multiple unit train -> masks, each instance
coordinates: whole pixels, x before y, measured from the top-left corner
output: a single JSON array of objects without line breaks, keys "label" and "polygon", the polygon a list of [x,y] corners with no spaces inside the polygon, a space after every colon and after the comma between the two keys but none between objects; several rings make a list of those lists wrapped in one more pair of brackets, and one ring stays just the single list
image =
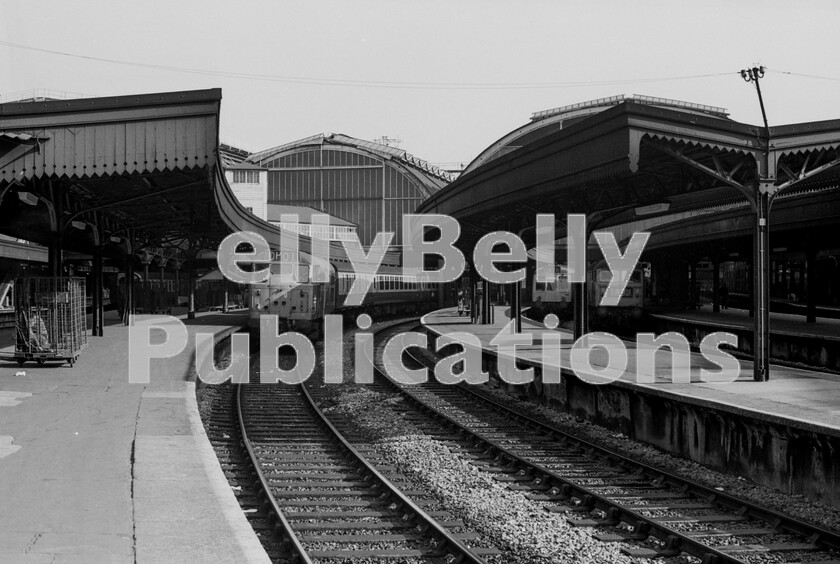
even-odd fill
[{"label": "multiple unit train", "polygon": [[[295,284],[291,284],[279,272],[280,264],[270,264],[271,275],[266,283],[252,285],[250,289],[250,325],[257,328],[262,315],[277,315],[280,330],[294,330],[309,334],[320,334],[322,318],[328,314],[339,314],[350,317],[365,313],[375,316],[428,312],[438,305],[438,292],[444,288],[419,280],[417,276],[404,275],[398,253],[388,253],[374,276],[356,274],[341,245],[332,245],[329,265],[314,265],[313,269],[325,268],[329,270],[328,282],[314,282],[310,277],[311,256],[301,253],[302,259]],[[598,305],[606,292],[612,275],[608,268],[596,266],[589,273],[588,296],[595,326],[608,327],[625,327],[633,325],[642,315],[645,296],[645,264],[633,271],[617,306],[603,307]],[[555,312],[562,318],[571,318],[572,288],[565,265],[557,265],[554,282],[541,283],[532,278],[531,297],[537,316]],[[362,303],[356,306],[346,306],[345,301],[352,285],[359,275],[372,278],[370,287]]]},{"label": "multiple unit train", "polygon": [[[642,264],[632,272],[617,306],[599,306],[613,276],[608,268],[596,266],[592,268],[588,276],[588,304],[595,314],[592,318],[596,325],[614,327],[625,327],[633,325],[642,316],[646,291],[646,264]],[[566,265],[557,265],[554,282],[539,283],[534,276],[531,287],[533,303],[538,315],[543,316],[553,312],[563,318],[571,318],[572,286],[569,280],[568,271]]]},{"label": "multiple unit train", "polygon": [[[437,289],[435,285],[420,281],[417,277],[403,274],[398,253],[388,253],[374,275],[357,274],[342,247],[333,244],[328,267],[329,280],[325,282],[313,282],[309,271],[312,257],[301,253],[302,261],[295,284],[291,284],[286,277],[280,275],[278,263],[270,265],[271,274],[267,283],[251,285],[250,314],[249,322],[252,327],[258,327],[261,315],[277,315],[281,330],[292,329],[307,334],[319,334],[322,328],[321,321],[326,314],[338,314],[350,317],[365,313],[375,316],[390,315],[401,313],[419,313],[429,311],[437,305]],[[362,303],[356,306],[344,305],[355,279],[360,276],[365,276],[372,281]]]}]

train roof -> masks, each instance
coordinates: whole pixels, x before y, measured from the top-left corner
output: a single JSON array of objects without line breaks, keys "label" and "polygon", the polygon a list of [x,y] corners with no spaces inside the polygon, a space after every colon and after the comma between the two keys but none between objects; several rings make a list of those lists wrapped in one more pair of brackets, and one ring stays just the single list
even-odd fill
[{"label": "train roof", "polygon": [[[403,270],[401,266],[397,264],[382,263],[379,267],[376,274],[383,275],[403,275]],[[335,267],[337,274],[351,274],[356,272],[349,260],[331,260],[331,264]]]}]

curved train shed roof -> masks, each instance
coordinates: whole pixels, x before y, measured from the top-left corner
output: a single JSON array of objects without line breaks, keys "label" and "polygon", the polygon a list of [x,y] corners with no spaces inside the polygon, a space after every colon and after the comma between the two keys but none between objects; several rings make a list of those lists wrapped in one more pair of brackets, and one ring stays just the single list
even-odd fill
[{"label": "curved train shed roof", "polygon": [[635,99],[609,100],[594,113],[582,114],[595,106],[548,112],[544,118],[575,115],[575,120],[473,168],[420,205],[417,213],[440,213],[456,217],[462,226],[460,244],[467,248],[483,234],[498,228],[532,233],[536,214],[553,213],[562,217],[571,212],[589,215],[592,226],[600,229],[651,216],[701,209],[745,200],[760,180],[772,183],[771,190],[791,192],[834,189],[840,182],[840,119],[770,127],[770,146],[767,150],[763,138],[763,127],[735,122],[720,109],[709,107],[668,107],[657,100]]},{"label": "curved train shed roof", "polygon": [[494,159],[509,153],[535,140],[567,127],[588,117],[627,101],[633,101],[653,107],[676,109],[682,112],[727,119],[729,113],[723,108],[657,97],[634,94],[632,95],[617,95],[535,112],[531,116],[530,122],[506,134],[484,150],[464,169],[463,175]]},{"label": "curved train shed roof", "polygon": [[347,135],[325,133],[311,136],[292,142],[254,153],[247,158],[248,162],[263,164],[280,154],[302,147],[325,145],[333,145],[349,147],[365,152],[370,153],[387,160],[393,160],[420,174],[415,174],[434,192],[453,180],[453,176],[402,149],[370,141],[358,139]]}]

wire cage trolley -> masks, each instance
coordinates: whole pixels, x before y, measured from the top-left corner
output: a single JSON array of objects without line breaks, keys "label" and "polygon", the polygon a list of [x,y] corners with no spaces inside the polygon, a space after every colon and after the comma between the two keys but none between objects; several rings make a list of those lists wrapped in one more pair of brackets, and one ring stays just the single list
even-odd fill
[{"label": "wire cage trolley", "polygon": [[14,359],[21,365],[32,359],[42,366],[47,360],[66,360],[72,368],[81,350],[86,346],[85,283],[83,278],[67,277],[32,277],[18,280],[15,286],[16,331]]}]

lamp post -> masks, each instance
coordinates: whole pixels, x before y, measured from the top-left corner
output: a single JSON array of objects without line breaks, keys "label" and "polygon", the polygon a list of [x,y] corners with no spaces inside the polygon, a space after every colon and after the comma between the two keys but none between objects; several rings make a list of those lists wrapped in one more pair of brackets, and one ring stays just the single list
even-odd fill
[{"label": "lamp post", "polygon": [[764,127],[762,138],[762,155],[758,165],[758,179],[750,203],[755,215],[754,242],[754,307],[755,311],[754,324],[754,362],[753,377],[755,381],[767,381],[769,377],[770,335],[769,330],[769,226],[771,202],[779,189],[775,186],[775,171],[770,169],[769,163],[770,143],[770,132],[759,81],[764,75],[765,70],[763,66],[741,70],[741,76],[746,82],[755,84],[763,117]]}]

